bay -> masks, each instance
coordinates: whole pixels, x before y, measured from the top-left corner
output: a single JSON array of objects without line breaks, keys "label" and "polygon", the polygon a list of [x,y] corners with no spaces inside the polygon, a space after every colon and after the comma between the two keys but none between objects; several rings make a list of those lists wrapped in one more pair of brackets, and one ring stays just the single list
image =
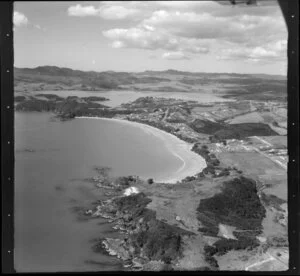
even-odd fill
[{"label": "bay", "polygon": [[[89,271],[120,270],[121,265],[116,258],[93,252],[92,247],[92,240],[110,232],[112,226],[105,223],[102,219],[88,220],[79,220],[76,211],[88,208],[94,200],[102,199],[103,193],[92,184],[82,180],[95,175],[94,167],[112,167],[112,175],[138,175],[144,178],[152,177],[156,178],[168,176],[182,166],[182,161],[174,156],[162,140],[138,128],[104,120],[77,119],[64,122],[51,120],[52,113],[17,113],[15,115],[15,248],[14,252],[15,262],[15,269],[19,272]],[[118,235],[112,232],[111,236]]]}]

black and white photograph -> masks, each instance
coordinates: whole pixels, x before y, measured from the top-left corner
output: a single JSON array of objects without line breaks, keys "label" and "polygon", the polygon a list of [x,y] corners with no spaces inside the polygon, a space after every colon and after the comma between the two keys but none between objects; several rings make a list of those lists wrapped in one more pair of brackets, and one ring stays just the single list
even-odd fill
[{"label": "black and white photograph", "polygon": [[239,0],[235,1],[93,1],[13,2],[14,158],[14,268],[16,272],[47,272],[210,271],[276,272],[289,270],[288,197],[288,80],[288,27],[278,0]]}]

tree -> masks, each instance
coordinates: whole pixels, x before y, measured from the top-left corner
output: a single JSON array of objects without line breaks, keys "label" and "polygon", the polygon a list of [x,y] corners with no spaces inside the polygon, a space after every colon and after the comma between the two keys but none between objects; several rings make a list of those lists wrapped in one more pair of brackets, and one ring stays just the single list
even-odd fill
[{"label": "tree", "polygon": [[153,184],[154,182],[155,181],[151,178],[150,178],[147,180],[148,184]]}]

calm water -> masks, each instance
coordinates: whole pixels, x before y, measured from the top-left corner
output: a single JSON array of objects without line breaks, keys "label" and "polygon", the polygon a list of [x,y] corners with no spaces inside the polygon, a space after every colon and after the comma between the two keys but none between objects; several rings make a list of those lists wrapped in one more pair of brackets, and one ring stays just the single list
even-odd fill
[{"label": "calm water", "polygon": [[[183,164],[171,154],[159,138],[150,135],[135,127],[124,126],[116,122],[84,119],[77,119],[65,122],[54,122],[50,120],[52,115],[48,113],[16,113],[15,118],[15,229],[15,267],[17,271],[67,271],[120,270],[120,264],[116,258],[92,252],[92,239],[104,236],[108,236],[107,231],[111,231],[111,226],[101,219],[83,221],[78,219],[76,208],[88,208],[93,201],[101,198],[101,191],[97,189],[92,184],[79,180],[96,175],[92,168],[96,166],[104,166],[113,167],[113,175],[124,175],[135,174],[145,178],[152,177],[163,177],[178,169]],[[113,238],[118,233],[110,233]]]}]

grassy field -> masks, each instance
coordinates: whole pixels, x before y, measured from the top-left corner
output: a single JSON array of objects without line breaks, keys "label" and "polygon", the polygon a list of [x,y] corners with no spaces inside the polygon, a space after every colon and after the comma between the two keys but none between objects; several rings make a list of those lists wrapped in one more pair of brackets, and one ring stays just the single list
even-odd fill
[{"label": "grassy field", "polygon": [[[260,138],[273,145],[274,148],[287,148],[287,136],[283,136],[277,135],[279,136],[260,136]],[[252,145],[258,146],[262,145],[260,146],[266,145],[257,139],[252,137],[249,137],[251,138],[247,138],[254,144]]]},{"label": "grassy field", "polygon": [[247,123],[262,123],[264,122],[264,118],[257,112],[253,112],[246,114],[234,117],[235,118],[226,121],[226,123],[232,124]]},{"label": "grassy field", "polygon": [[281,167],[266,157],[261,155],[257,152],[223,152],[218,154],[218,158],[223,164],[227,164],[229,166],[234,166],[241,170],[246,174],[250,176],[257,180],[258,176],[269,175],[273,176],[276,180],[277,175],[286,175],[286,171]]}]

